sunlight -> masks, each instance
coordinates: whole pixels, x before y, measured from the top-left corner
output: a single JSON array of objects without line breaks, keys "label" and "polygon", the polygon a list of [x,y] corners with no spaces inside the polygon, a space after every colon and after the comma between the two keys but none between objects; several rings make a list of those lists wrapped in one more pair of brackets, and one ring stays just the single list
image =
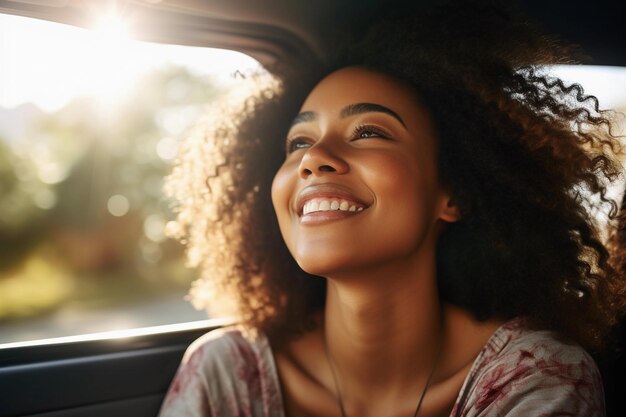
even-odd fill
[{"label": "sunlight", "polygon": [[112,14],[109,14],[99,19],[94,27],[94,31],[101,39],[105,44],[114,44],[123,41],[128,41],[129,39],[128,30],[126,25],[122,20],[122,19]]},{"label": "sunlight", "polygon": [[[193,321],[182,323],[170,324],[155,326],[117,330],[107,330],[96,333],[32,340],[20,342],[0,343],[0,351],[6,349],[20,348],[32,346],[53,345],[91,341],[119,339],[124,339],[173,332],[182,332],[213,327],[223,327],[234,324],[235,320],[233,318],[223,317]],[[102,327],[115,327],[115,324],[106,323]]]},{"label": "sunlight", "polygon": [[233,72],[259,69],[259,64],[251,58],[238,52],[224,50],[149,43],[132,40],[129,34],[129,23],[114,14],[106,14],[102,19],[94,20],[91,30],[28,18],[0,14],[0,73],[0,107],[12,108],[25,103],[33,103],[48,113],[65,107],[73,99],[82,96],[93,96],[99,100],[102,108],[112,110],[131,92],[136,81],[151,71],[171,65],[184,67],[197,76],[214,76],[222,85],[238,84],[241,80],[232,77]]},{"label": "sunlight", "polygon": [[133,44],[129,36],[127,26],[121,18],[113,14],[107,14],[99,19],[94,26],[92,44],[88,54],[92,78],[89,87],[88,92],[97,98],[103,107],[111,109],[122,100],[136,76],[136,72],[127,70],[126,62],[132,60],[133,50]]}]

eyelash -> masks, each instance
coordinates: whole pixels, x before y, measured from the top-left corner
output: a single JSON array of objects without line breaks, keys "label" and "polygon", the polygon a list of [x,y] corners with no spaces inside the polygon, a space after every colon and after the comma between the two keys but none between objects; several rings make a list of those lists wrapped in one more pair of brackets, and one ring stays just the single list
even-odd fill
[{"label": "eyelash", "polygon": [[297,145],[302,144],[309,144],[309,141],[303,137],[299,136],[297,136],[292,138],[288,138],[285,143],[285,151],[288,155],[295,151],[302,148],[296,148]]},{"label": "eyelash", "polygon": [[[389,135],[383,131],[383,130],[371,125],[357,125],[351,135],[351,140],[365,139],[372,138],[376,138],[389,139]],[[302,148],[297,148],[297,146],[302,144],[306,145],[310,145],[310,141],[304,137],[300,136],[298,136],[291,138],[287,138],[285,145],[285,152],[289,154],[299,149],[304,149]],[[364,137],[360,137],[364,132],[368,132],[373,134],[372,136]]]},{"label": "eyelash", "polygon": [[365,132],[370,132],[374,134],[373,136],[369,136],[368,138],[377,137],[385,139],[389,139],[389,135],[383,131],[383,130],[371,125],[358,125],[354,130],[352,134],[352,139],[365,139],[358,136]]}]

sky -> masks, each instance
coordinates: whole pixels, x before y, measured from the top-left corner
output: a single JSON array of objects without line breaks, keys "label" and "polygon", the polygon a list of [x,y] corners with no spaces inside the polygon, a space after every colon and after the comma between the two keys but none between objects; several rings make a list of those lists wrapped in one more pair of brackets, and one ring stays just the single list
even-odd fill
[{"label": "sky", "polygon": [[[244,70],[258,65],[254,60],[240,53],[215,49],[154,44],[129,40],[121,23],[113,19],[104,19],[99,26],[95,23],[93,31],[39,20],[0,14],[0,107],[11,108],[27,102],[34,103],[46,111],[53,111],[62,107],[76,96],[90,94],[106,100],[115,100],[122,97],[132,83],[148,70],[171,63],[186,66],[199,75],[221,73],[228,76],[238,70]],[[579,66],[575,67],[555,67],[555,73],[568,81],[581,83],[587,93],[597,95],[603,108],[626,107],[626,68]]]},{"label": "sky", "polygon": [[237,52],[214,49],[168,45],[134,41],[130,40],[120,22],[112,19],[105,20],[91,30],[39,20],[0,14],[0,107],[11,108],[30,101],[46,111],[54,111],[64,106],[74,97],[87,94],[110,100],[121,97],[138,78],[151,69],[171,63],[185,66],[197,74],[224,74],[226,79],[237,70],[243,70],[259,66],[252,58]]}]

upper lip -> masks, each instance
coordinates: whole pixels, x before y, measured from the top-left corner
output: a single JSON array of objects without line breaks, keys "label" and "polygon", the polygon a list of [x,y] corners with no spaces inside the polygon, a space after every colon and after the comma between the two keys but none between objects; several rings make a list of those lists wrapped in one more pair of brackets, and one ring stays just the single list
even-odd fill
[{"label": "upper lip", "polygon": [[298,194],[296,200],[296,210],[298,215],[302,215],[304,205],[310,200],[316,198],[334,198],[351,202],[353,202],[361,206],[368,207],[370,204],[366,202],[361,198],[355,195],[354,191],[347,187],[339,184],[328,183],[310,185],[302,189]]}]

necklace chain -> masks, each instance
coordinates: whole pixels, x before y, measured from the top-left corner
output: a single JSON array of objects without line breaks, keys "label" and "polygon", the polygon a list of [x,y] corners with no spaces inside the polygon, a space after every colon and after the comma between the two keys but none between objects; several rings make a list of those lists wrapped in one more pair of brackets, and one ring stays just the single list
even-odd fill
[{"label": "necklace chain", "polygon": [[[347,417],[340,389],[337,375],[332,357],[329,352],[327,340],[325,331],[324,330],[323,339],[325,352],[333,379],[336,393],[338,406],[340,411],[341,417]],[[422,405],[424,398],[433,378],[442,349],[442,337],[439,337],[439,341],[436,356],[433,362],[433,365],[421,394],[414,413],[413,412],[413,417],[417,417]]]}]

